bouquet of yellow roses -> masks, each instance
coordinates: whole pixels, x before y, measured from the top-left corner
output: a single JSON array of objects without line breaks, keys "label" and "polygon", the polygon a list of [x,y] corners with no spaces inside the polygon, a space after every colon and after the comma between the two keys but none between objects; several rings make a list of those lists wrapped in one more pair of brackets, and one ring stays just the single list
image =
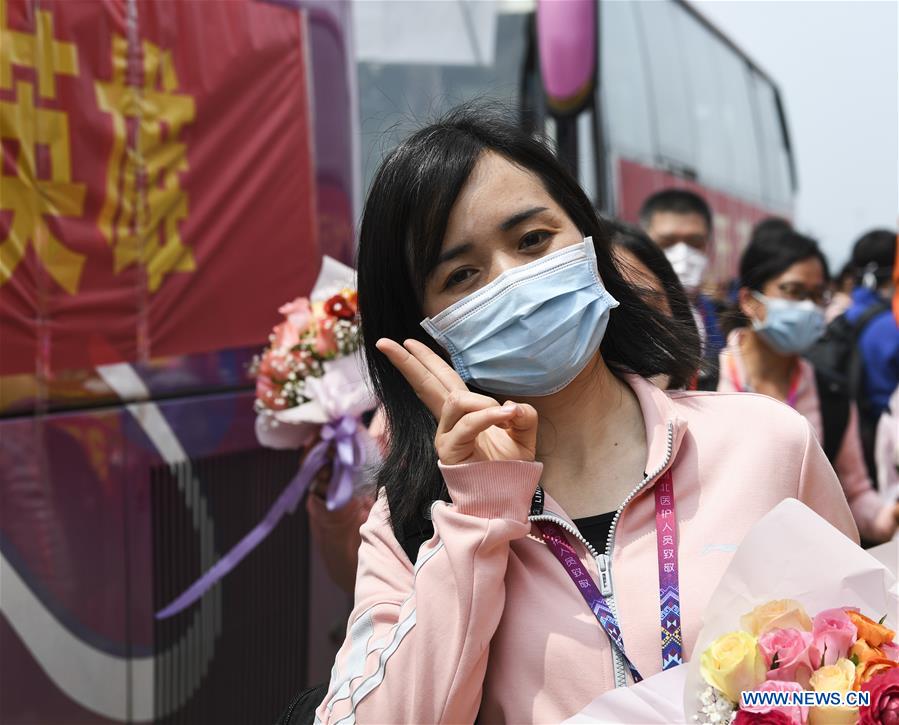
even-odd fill
[{"label": "bouquet of yellow roses", "polygon": [[717,723],[783,725],[845,723],[849,725],[899,722],[899,645],[895,641],[896,632],[879,622],[874,621],[852,606],[823,610],[812,619],[798,600],[771,600],[741,617],[742,628],[717,637],[700,655],[700,672],[707,686],[700,695],[701,707],[696,722],[708,724]]},{"label": "bouquet of yellow roses", "polygon": [[[894,572],[882,561],[862,549],[801,502],[788,498],[757,522],[741,542],[706,607],[701,629],[685,664],[661,672],[634,685],[604,693],[566,723],[602,723],[620,725],[664,725],[670,723],[797,725],[899,725],[899,646],[896,641],[899,589]],[[877,622],[871,617],[886,614]]]},{"label": "bouquet of yellow roses", "polygon": [[686,718],[699,723],[760,723],[801,725],[899,723],[899,646],[896,642],[899,589],[893,572],[798,501],[787,499],[757,523],[744,539],[708,604],[691,662],[687,666],[684,700]]}]

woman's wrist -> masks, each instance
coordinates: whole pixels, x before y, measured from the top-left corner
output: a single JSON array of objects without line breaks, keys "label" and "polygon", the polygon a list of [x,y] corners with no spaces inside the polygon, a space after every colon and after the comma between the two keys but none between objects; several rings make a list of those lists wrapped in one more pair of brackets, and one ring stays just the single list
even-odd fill
[{"label": "woman's wrist", "polygon": [[542,475],[543,464],[539,462],[516,460],[486,461],[449,465],[440,462],[439,466],[455,509],[461,513],[489,519],[503,518],[522,521],[526,520],[532,498]]}]

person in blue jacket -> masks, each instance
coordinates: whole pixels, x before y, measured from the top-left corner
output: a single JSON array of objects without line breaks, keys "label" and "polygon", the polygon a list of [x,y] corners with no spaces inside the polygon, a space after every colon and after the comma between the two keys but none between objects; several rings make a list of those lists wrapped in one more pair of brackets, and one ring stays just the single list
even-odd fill
[{"label": "person in blue jacket", "polygon": [[871,310],[873,314],[864,325],[858,337],[858,349],[861,360],[862,378],[858,398],[862,438],[868,464],[873,466],[873,443],[877,422],[888,406],[889,398],[899,385],[899,327],[891,309],[890,301],[894,292],[892,274],[896,258],[897,237],[895,232],[884,229],[877,229],[866,233],[854,244],[852,262],[857,271],[857,285],[852,293],[852,304],[845,313],[847,321],[855,325]]}]

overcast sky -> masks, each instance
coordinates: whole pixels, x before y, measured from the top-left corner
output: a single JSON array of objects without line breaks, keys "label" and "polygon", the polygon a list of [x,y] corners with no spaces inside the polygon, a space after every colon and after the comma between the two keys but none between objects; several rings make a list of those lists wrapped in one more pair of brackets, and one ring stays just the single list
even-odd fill
[{"label": "overcast sky", "polygon": [[899,199],[899,104],[897,100],[897,32],[899,28],[896,0],[697,0],[693,4],[771,75],[781,88],[798,163],[799,189],[795,219],[800,230],[819,239],[834,268],[848,258],[853,241],[866,229],[884,226],[895,230]]}]

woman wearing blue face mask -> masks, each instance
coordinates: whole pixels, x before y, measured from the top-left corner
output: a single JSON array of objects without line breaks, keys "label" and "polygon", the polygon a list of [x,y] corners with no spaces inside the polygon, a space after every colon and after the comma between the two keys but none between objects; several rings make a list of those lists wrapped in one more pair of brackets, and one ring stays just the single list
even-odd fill
[{"label": "woman wearing blue face mask", "polygon": [[830,300],[826,259],[815,241],[785,226],[775,234],[755,235],[741,258],[738,325],[728,336],[728,343],[720,357],[719,391],[737,391],[761,393],[782,401],[806,417],[818,436],[839,477],[863,541],[873,544],[892,538],[899,522],[899,505],[886,505],[873,489],[864,462],[858,428],[857,412],[847,399],[840,400],[823,379],[819,382],[812,364],[800,356],[820,338],[825,329],[824,309]]},{"label": "woman wearing blue face mask", "polygon": [[[836,477],[804,418],[761,396],[663,392],[648,380],[662,374],[684,381],[697,369],[697,330],[655,309],[619,273],[610,248],[611,234],[576,181],[546,146],[521,129],[480,111],[463,109],[413,134],[386,157],[373,180],[363,214],[358,257],[358,287],[365,353],[375,389],[386,411],[388,448],[377,479],[379,496],[361,533],[353,614],[317,719],[324,723],[562,722],[603,692],[678,665],[693,651],[705,605],[748,527],[786,497],[799,498],[852,538],[858,535]],[[765,432],[747,441],[739,433],[746,425]]]}]

